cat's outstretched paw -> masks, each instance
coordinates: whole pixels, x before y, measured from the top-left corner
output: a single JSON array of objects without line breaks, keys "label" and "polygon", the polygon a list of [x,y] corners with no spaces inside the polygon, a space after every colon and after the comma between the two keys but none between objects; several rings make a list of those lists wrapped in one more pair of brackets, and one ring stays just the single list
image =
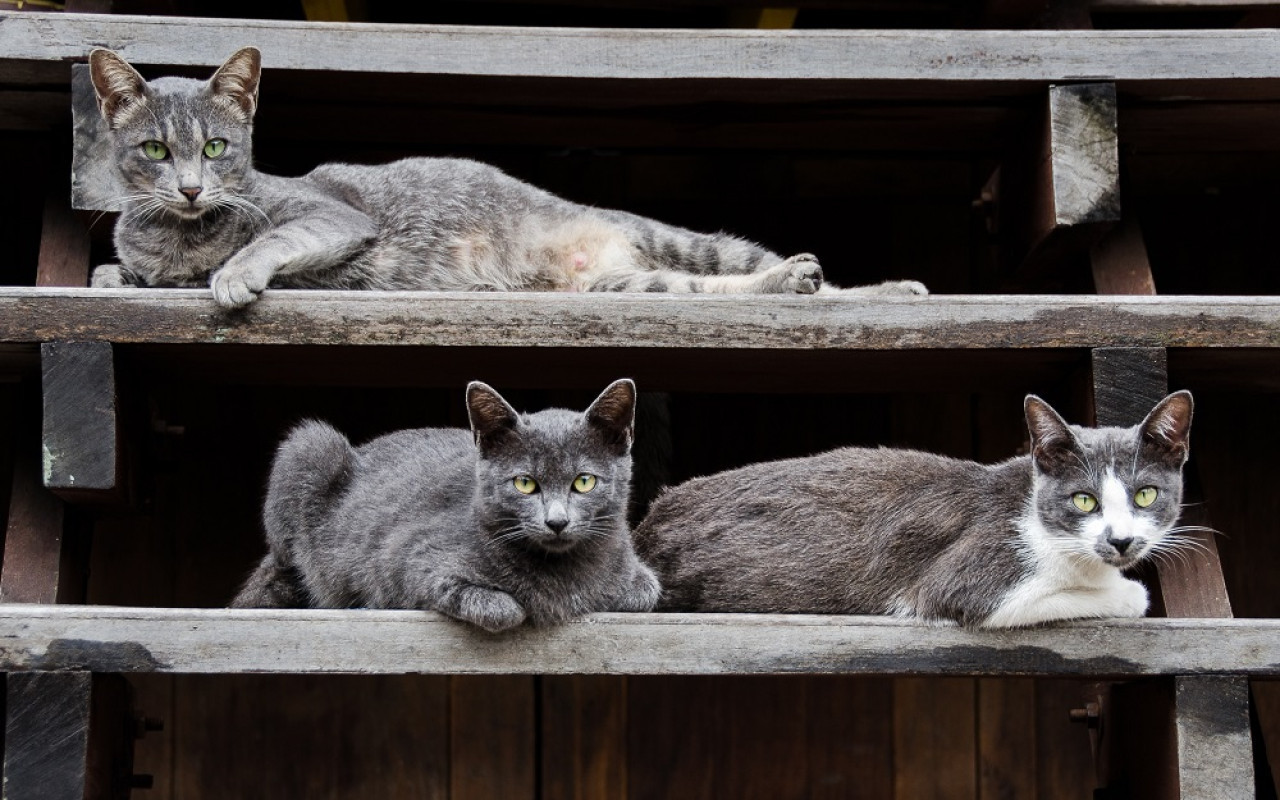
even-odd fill
[{"label": "cat's outstretched paw", "polygon": [[814,294],[823,285],[823,271],[816,257],[808,253],[802,253],[791,257],[763,273],[760,288],[762,293],[783,293]]},{"label": "cat's outstretched paw", "polygon": [[838,294],[860,296],[928,296],[930,292],[922,282],[911,280],[891,280],[877,284],[845,288],[836,287],[826,283],[818,290],[818,294],[829,295]]},{"label": "cat's outstretched paw", "polygon": [[231,309],[243,307],[253,302],[265,289],[270,276],[259,276],[255,271],[225,267],[212,274],[210,284],[216,302],[224,308]]},{"label": "cat's outstretched paw", "polygon": [[925,296],[929,295],[929,291],[923,283],[913,280],[898,280],[894,281],[885,281],[872,288],[878,289],[880,294],[893,295],[906,295]]},{"label": "cat's outstretched paw", "polygon": [[94,288],[108,288],[135,287],[139,286],[136,276],[130,271],[118,264],[106,264],[96,267],[91,277],[90,286]]}]

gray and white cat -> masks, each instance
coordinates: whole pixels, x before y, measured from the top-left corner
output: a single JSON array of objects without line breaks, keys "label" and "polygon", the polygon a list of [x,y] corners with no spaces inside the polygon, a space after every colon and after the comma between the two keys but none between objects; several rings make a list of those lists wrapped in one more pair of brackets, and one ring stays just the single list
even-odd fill
[{"label": "gray and white cat", "polygon": [[[494,167],[461,158],[414,158],[377,166],[326,164],[299,178],[271,176],[253,169],[251,136],[260,79],[260,52],[250,47],[235,52],[207,82],[169,76],[149,82],[114,52],[95,48],[89,58],[92,84],[113,145],[116,164],[127,190],[114,233],[118,264],[99,265],[92,278],[93,287],[211,285],[216,302],[225,307],[246,306],[267,288],[462,290],[649,291],[741,293],[813,293],[823,287],[822,269],[811,254],[784,258],[750,242],[724,234],[700,234],[621,211],[597,209],[571,202],[512,178]],[[926,294],[916,281],[892,281],[843,291],[864,294]]]},{"label": "gray and white cat", "polygon": [[660,495],[634,534],[638,552],[658,573],[664,592],[657,609],[678,611],[885,614],[989,628],[1018,627],[1062,619],[1143,616],[1149,604],[1145,586],[1120,574],[1143,558],[1180,547],[1181,469],[1188,455],[1192,396],[1183,390],[1163,399],[1141,424],[1128,428],[1070,426],[1041,399],[1029,395],[1024,403],[1032,453],[990,466],[911,450],[845,448],[810,457],[756,464],[687,482]]},{"label": "gray and white cat", "polygon": [[560,408],[520,415],[493,388],[476,381],[468,386],[466,398],[472,430],[428,428],[389,433],[357,448],[331,426],[314,420],[299,425],[279,447],[271,472],[263,516],[269,552],[231,604],[235,607],[355,607],[432,609],[491,631],[507,630],[528,620],[533,625],[555,624],[594,611],[649,611],[661,592],[655,575],[634,555],[627,518],[636,390],[630,379],[613,382],[582,414]]}]

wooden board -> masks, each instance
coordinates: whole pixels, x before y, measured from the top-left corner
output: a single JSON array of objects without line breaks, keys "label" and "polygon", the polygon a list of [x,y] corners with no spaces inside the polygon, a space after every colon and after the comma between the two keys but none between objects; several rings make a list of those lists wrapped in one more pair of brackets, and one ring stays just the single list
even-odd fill
[{"label": "wooden board", "polygon": [[0,605],[0,665],[5,671],[86,669],[105,672],[257,672],[493,674],[722,674],[825,673],[920,675],[1080,676],[1199,674],[1278,675],[1280,671],[1280,620],[1147,619],[1065,623],[1056,627],[997,632],[917,625],[889,618],[798,615],[706,614],[597,614],[550,630],[520,629],[504,635],[490,635],[429,611],[156,609],[95,606]]},{"label": "wooden board", "polygon": [[0,288],[0,344],[72,339],[115,343],[446,346],[815,350],[1042,349],[1116,347],[1193,347],[1280,348],[1280,297],[1138,297],[961,295],[875,298],[762,295],[694,295],[515,293],[272,291],[243,311],[222,312],[205,291],[170,289],[75,290]]},{"label": "wooden board", "polygon": [[65,499],[88,493],[97,496],[119,489],[120,439],[118,434],[116,381],[112,345],[107,342],[46,342],[41,345],[43,413],[42,451],[44,455],[44,485],[50,490],[63,493]]},{"label": "wooden board", "polygon": [[452,677],[450,700],[450,800],[485,800],[499,797],[514,800],[532,800],[538,796],[537,778],[535,678],[526,675],[484,676],[465,675]]},{"label": "wooden board", "polygon": [[660,79],[664,78],[793,79],[977,82],[1019,81],[1041,83],[1073,80],[1236,79],[1280,78],[1280,32],[1263,30],[1137,31],[829,30],[783,31],[477,27],[149,17],[124,15],[8,14],[0,30],[0,57],[17,60],[69,62],[87,57],[87,41],[116,49],[128,60],[141,64],[215,66],[236,49],[250,43],[263,49],[266,69]]},{"label": "wooden board", "polygon": [[1215,678],[1179,677],[1175,679],[1175,721],[1180,800],[1252,800],[1256,797],[1249,714],[1249,681],[1242,677]]},{"label": "wooden board", "polygon": [[4,764],[4,800],[84,800],[91,779],[86,770],[89,747],[91,703],[93,676],[86,672],[34,673],[7,676],[6,718]]}]

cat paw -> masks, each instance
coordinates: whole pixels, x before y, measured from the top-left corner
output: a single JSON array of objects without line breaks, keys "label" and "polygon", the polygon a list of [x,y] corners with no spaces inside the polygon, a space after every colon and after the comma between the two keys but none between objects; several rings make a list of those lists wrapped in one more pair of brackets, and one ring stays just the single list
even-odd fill
[{"label": "cat paw", "polygon": [[637,571],[631,587],[626,592],[616,599],[610,608],[605,610],[627,612],[647,612],[653,610],[661,596],[661,587],[659,581],[653,572],[649,568],[641,566]]},{"label": "cat paw", "polygon": [[105,264],[96,267],[91,277],[90,286],[94,288],[107,288],[136,287],[137,283],[133,278],[132,273],[120,265],[116,264]]},{"label": "cat paw", "polygon": [[912,280],[894,280],[872,285],[843,288],[839,288],[829,284],[825,284],[818,290],[818,294],[829,295],[874,296],[929,296],[929,291],[923,283]]},{"label": "cat paw", "polygon": [[929,291],[923,283],[913,280],[898,280],[896,281],[885,281],[875,286],[881,294],[892,295],[904,295],[925,296],[929,295]]},{"label": "cat paw", "polygon": [[269,279],[251,271],[239,270],[225,267],[211,276],[210,285],[216,302],[224,308],[231,309],[243,307],[253,302],[265,289]]},{"label": "cat paw", "polygon": [[817,292],[823,283],[823,271],[815,255],[803,253],[788,258],[769,272],[775,273],[776,284],[769,290],[778,293],[812,294]]},{"label": "cat paw", "polygon": [[454,616],[492,633],[496,633],[514,628],[522,624],[527,616],[525,609],[509,594],[502,591],[480,587],[472,587],[460,600]]}]

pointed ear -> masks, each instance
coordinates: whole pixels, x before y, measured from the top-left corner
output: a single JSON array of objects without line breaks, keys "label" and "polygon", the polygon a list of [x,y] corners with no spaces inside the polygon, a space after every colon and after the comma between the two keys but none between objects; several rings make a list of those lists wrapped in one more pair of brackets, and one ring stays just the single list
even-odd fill
[{"label": "pointed ear", "polygon": [[1189,433],[1193,412],[1193,401],[1190,392],[1183,390],[1169,395],[1157,404],[1141,424],[1140,429],[1144,442],[1153,446],[1165,455],[1172,466],[1181,466],[1187,460],[1189,453]]},{"label": "pointed ear", "polygon": [[254,47],[245,47],[232,54],[218,69],[209,81],[209,87],[214,96],[228,99],[240,113],[243,122],[247,123],[251,121],[256,111],[261,65],[260,51]]},{"label": "pointed ear", "polygon": [[617,454],[622,455],[628,453],[634,438],[636,392],[635,383],[629,379],[620,379],[609,385],[584,413],[587,423],[602,433],[605,441]]},{"label": "pointed ear", "polygon": [[89,55],[90,74],[100,112],[110,129],[115,130],[128,121],[146,103],[146,82],[136,70],[114,51],[96,47]]},{"label": "pointed ear", "polygon": [[1035,395],[1028,395],[1024,402],[1024,411],[1031,441],[1031,453],[1038,468],[1046,473],[1054,473],[1073,461],[1072,455],[1076,447],[1076,439],[1065,420],[1047,403]]},{"label": "pointed ear", "polygon": [[493,389],[483,382],[473,381],[467,386],[466,399],[469,418],[476,444],[482,454],[489,452],[514,431],[518,423],[518,412],[511,406]]}]

